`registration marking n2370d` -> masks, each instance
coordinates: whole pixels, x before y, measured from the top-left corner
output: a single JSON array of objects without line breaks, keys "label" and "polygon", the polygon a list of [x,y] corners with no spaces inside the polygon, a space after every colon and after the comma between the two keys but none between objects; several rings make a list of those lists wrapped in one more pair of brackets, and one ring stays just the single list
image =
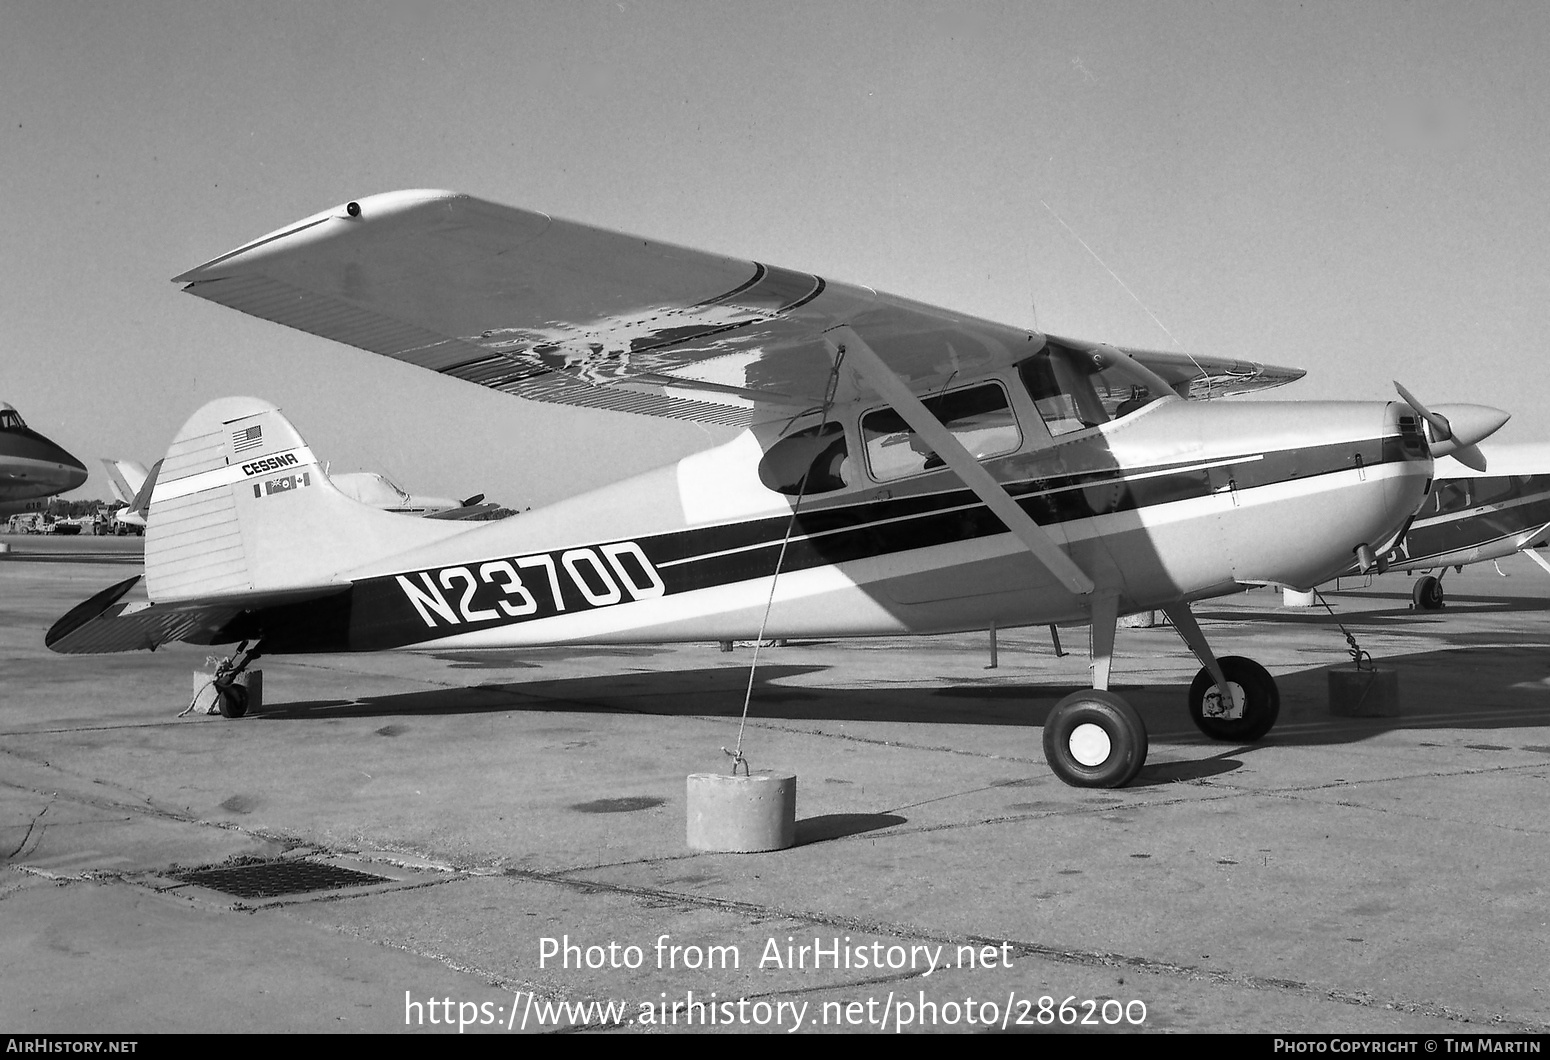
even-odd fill
[{"label": "registration marking n2370d", "polygon": [[663,596],[666,587],[656,569],[636,542],[624,542],[454,566],[396,576],[397,584],[428,627],[528,620]]}]

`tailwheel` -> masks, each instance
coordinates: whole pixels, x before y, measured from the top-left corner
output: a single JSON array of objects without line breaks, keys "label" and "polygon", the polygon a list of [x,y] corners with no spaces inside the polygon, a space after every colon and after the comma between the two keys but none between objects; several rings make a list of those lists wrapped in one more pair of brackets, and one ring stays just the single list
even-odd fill
[{"label": "tailwheel", "polygon": [[1255,741],[1266,735],[1275,724],[1279,713],[1279,692],[1273,677],[1259,664],[1250,659],[1233,656],[1220,659],[1219,664],[1227,681],[1232,687],[1233,700],[1242,710],[1241,717],[1232,718],[1210,672],[1202,667],[1192,683],[1189,694],[1189,709],[1192,720],[1205,735],[1217,740],[1245,743]]},{"label": "tailwheel", "polygon": [[246,714],[248,707],[248,689],[242,685],[234,683],[223,685],[216,683],[215,690],[217,705],[222,716],[233,719],[241,718]]},{"label": "tailwheel", "polygon": [[1442,608],[1444,603],[1444,592],[1439,578],[1428,574],[1417,579],[1413,587],[1412,593],[1413,607],[1418,610],[1437,610]]},{"label": "tailwheel", "polygon": [[255,640],[244,640],[235,655],[219,662],[213,681],[217,707],[223,716],[230,719],[242,718],[249,708],[249,688],[237,682],[250,665],[260,657],[259,643]]},{"label": "tailwheel", "polygon": [[1051,768],[1061,780],[1072,786],[1110,788],[1123,786],[1135,777],[1144,764],[1148,749],[1147,733],[1141,718],[1123,698],[1107,691],[1084,690],[1065,697],[1052,709],[1045,722],[1043,740],[1046,758]]}]

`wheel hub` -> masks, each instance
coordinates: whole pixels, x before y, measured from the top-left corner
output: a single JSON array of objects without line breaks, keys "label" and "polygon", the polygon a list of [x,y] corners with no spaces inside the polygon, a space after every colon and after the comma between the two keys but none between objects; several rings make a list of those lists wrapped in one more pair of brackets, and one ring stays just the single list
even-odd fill
[{"label": "wheel hub", "polygon": [[1069,750],[1073,758],[1084,766],[1095,767],[1107,761],[1112,751],[1112,744],[1108,733],[1101,727],[1092,723],[1083,723],[1073,728],[1068,741]]},{"label": "wheel hub", "polygon": [[1233,705],[1230,709],[1223,700],[1219,686],[1213,686],[1204,694],[1201,711],[1204,718],[1220,720],[1239,720],[1243,717],[1247,698],[1243,688],[1238,682],[1228,681],[1232,695]]}]

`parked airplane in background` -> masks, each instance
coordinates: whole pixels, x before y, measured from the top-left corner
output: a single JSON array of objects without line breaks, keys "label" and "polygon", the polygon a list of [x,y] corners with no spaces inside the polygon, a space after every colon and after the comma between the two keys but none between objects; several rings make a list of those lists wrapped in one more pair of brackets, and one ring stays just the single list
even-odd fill
[{"label": "parked airplane in background", "polygon": [[662,469],[501,522],[476,524],[400,519],[352,501],[330,484],[306,442],[272,404],[253,398],[224,398],[197,411],[175,438],[152,494],[144,576],[149,602],[120,603],[137,578],[107,589],[62,617],[45,638],[56,652],[103,652],[155,647],[170,641],[242,644],[219,689],[261,653],[882,635],[1090,621],[1094,688],[1065,697],[1047,714],[1043,745],[1053,772],[1076,786],[1122,786],[1143,766],[1148,736],[1139,715],[1108,686],[1118,616],[1161,608],[1203,665],[1189,693],[1190,716],[1210,737],[1242,743],[1263,737],[1279,715],[1277,683],[1257,662],[1213,655],[1189,604],[1267,582],[1309,588],[1386,553],[1427,494],[1437,456],[1486,438],[1508,415],[1478,405],[1425,409],[1417,402],[1250,402],[1203,400],[1289,383],[1303,373],[1246,362],[1126,349],[1039,334],[796,271],[652,242],[442,191],[377,195],[322,212],[179,276],[190,294],[528,399],[746,426],[733,441]]},{"label": "parked airplane in background", "polygon": [[375,472],[350,472],[346,473],[330,473],[329,477],[334,486],[353,500],[397,514],[415,515],[435,519],[468,519],[488,516],[500,507],[495,504],[483,504],[484,494],[479,494],[461,501],[448,498],[410,494],[386,476]]},{"label": "parked airplane in background", "polygon": [[[489,517],[500,508],[494,504],[482,504],[483,496],[477,495],[464,501],[447,498],[412,495],[383,475],[372,472],[351,472],[328,475],[334,486],[351,499],[392,513],[442,519],[473,519]],[[149,477],[144,466],[134,461],[104,459],[114,493],[126,506],[115,513],[115,525],[121,532],[143,533],[151,494],[143,490],[149,479],[154,493],[154,476],[159,474],[160,463]]]},{"label": "parked airplane in background", "polygon": [[101,458],[109,479],[110,487],[114,495],[124,506],[114,511],[109,525],[114,533],[120,535],[145,533],[146,513],[150,495],[140,496],[148,479],[148,473],[144,465],[134,461]]},{"label": "parked airplane in background", "polygon": [[16,409],[8,403],[0,402],[0,516],[47,509],[47,498],[80,487],[87,479],[87,470],[81,462],[49,439],[27,427]]},{"label": "parked airplane in background", "polygon": [[1433,610],[1443,607],[1444,597],[1441,580],[1446,568],[1499,559],[1521,551],[1550,573],[1550,563],[1534,549],[1550,538],[1550,445],[1482,445],[1474,467],[1445,456],[1436,462],[1436,481],[1404,536],[1387,558],[1388,570],[1422,572],[1411,589],[1416,609]]}]

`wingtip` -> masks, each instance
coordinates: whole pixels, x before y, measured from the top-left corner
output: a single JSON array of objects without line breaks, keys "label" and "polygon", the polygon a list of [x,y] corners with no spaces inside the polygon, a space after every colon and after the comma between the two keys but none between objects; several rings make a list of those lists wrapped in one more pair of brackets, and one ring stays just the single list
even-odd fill
[{"label": "wingtip", "polygon": [[203,263],[172,278],[171,282],[187,285],[219,278],[223,266],[229,266],[240,258],[245,260],[256,251],[283,241],[289,242],[303,233],[323,226],[332,221],[348,224],[366,220],[378,220],[435,202],[447,202],[468,198],[465,194],[443,189],[405,189],[374,194],[349,200],[277,229]]}]

